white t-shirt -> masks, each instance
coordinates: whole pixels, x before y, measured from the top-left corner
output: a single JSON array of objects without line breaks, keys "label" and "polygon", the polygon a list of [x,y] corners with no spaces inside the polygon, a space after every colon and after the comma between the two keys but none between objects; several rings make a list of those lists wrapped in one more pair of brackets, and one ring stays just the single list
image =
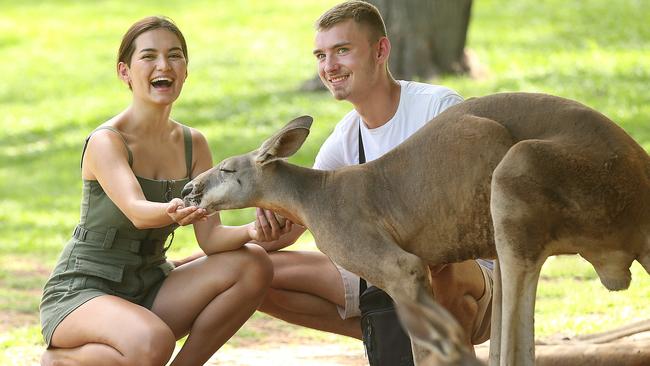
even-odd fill
[{"label": "white t-shirt", "polygon": [[314,169],[325,170],[333,170],[345,166],[358,164],[358,132],[360,123],[366,161],[371,161],[380,157],[404,141],[429,121],[447,108],[464,100],[457,93],[445,87],[410,81],[403,81],[399,81],[401,87],[399,104],[395,114],[388,122],[378,128],[368,129],[365,123],[361,123],[361,118],[355,109],[350,112],[336,125],[334,130],[321,147],[314,164]]}]

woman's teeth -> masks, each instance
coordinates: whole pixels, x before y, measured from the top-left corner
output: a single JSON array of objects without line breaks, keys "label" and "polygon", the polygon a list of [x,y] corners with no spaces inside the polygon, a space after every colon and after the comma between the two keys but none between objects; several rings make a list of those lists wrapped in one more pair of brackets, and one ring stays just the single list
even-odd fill
[{"label": "woman's teeth", "polygon": [[173,80],[168,78],[160,77],[153,79],[151,82],[152,85],[157,88],[160,87],[168,87],[172,85]]}]

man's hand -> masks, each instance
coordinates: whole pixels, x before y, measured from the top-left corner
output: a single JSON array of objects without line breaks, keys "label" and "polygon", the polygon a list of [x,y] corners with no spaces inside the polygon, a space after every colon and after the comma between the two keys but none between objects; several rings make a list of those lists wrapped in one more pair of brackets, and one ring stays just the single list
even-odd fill
[{"label": "man's hand", "polygon": [[207,212],[205,209],[196,207],[196,206],[185,207],[183,201],[178,198],[173,198],[169,203],[167,209],[167,213],[173,221],[182,226],[197,223],[195,222],[206,221],[207,219]]},{"label": "man's hand", "polygon": [[275,214],[273,211],[256,208],[256,221],[249,224],[248,232],[252,240],[253,240],[259,243],[274,241],[280,238],[284,234],[291,231],[292,225],[291,221],[281,216]]}]

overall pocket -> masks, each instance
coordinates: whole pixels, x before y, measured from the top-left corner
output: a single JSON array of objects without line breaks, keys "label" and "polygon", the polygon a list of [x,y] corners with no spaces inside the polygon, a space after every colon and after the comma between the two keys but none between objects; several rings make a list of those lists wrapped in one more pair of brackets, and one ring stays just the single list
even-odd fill
[{"label": "overall pocket", "polygon": [[71,290],[79,290],[93,288],[108,292],[115,292],[123,280],[125,264],[103,262],[94,257],[79,255],[75,258],[74,272],[73,270],[74,279],[71,283]]}]

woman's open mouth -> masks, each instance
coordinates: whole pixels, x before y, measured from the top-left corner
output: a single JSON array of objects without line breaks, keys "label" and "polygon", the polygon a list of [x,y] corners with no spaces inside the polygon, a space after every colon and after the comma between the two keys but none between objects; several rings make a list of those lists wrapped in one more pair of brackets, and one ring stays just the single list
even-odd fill
[{"label": "woman's open mouth", "polygon": [[156,77],[158,78],[154,78],[151,82],[151,85],[156,89],[163,89],[171,87],[174,81],[173,79],[165,77]]}]

